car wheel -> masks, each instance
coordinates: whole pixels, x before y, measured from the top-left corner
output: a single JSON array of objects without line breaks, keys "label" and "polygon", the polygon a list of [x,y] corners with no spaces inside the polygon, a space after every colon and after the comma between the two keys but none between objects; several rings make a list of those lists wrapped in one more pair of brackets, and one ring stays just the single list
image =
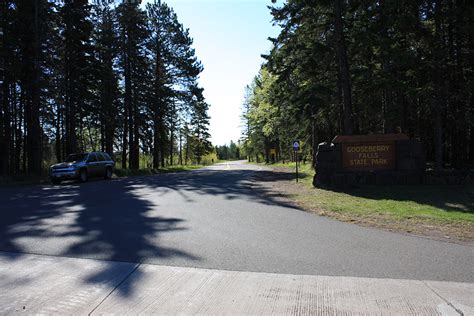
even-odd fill
[{"label": "car wheel", "polygon": [[112,168],[108,167],[106,170],[105,177],[105,179],[111,179],[112,177]]},{"label": "car wheel", "polygon": [[79,176],[79,180],[82,182],[87,182],[88,179],[87,170],[83,169],[80,172]]},{"label": "car wheel", "polygon": [[51,179],[52,184],[57,185],[61,184],[61,180],[57,179]]}]

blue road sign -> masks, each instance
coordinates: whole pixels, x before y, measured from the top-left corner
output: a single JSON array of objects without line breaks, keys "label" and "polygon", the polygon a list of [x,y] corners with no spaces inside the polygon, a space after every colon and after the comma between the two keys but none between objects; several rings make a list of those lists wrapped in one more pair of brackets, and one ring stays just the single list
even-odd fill
[{"label": "blue road sign", "polygon": [[293,147],[294,151],[299,151],[300,146],[299,141],[294,141],[293,143]]}]

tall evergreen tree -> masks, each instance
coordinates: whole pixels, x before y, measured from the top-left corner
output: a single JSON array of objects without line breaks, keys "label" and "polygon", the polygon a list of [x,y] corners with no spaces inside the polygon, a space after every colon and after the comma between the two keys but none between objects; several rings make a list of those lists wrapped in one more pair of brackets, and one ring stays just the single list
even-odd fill
[{"label": "tall evergreen tree", "polygon": [[138,2],[131,2],[127,1],[119,5],[117,9],[118,19],[120,31],[119,41],[120,45],[120,62],[124,84],[124,120],[122,148],[122,165],[124,168],[127,160],[127,146],[129,154],[129,168],[134,169],[139,169],[139,159],[140,127],[142,120],[140,113],[140,105],[142,94],[145,93],[141,76],[148,71],[147,67],[146,50],[146,40],[148,36],[146,13],[139,7]]},{"label": "tall evergreen tree", "polygon": [[180,140],[180,154],[191,145],[191,131],[182,128],[191,123],[192,113],[196,113],[195,91],[196,83],[202,67],[195,55],[189,33],[179,22],[177,16],[170,7],[160,1],[147,6],[146,11],[139,6],[139,1],[125,1],[118,3],[112,0],[67,0],[60,2],[41,0],[6,0],[0,2],[0,26],[3,32],[1,36],[0,56],[4,63],[4,71],[0,73],[1,82],[0,105],[0,175],[28,172],[39,174],[45,165],[55,159],[60,160],[70,153],[100,149],[109,152],[122,151],[122,167],[140,168],[140,155],[154,154],[154,167],[164,166],[167,162],[172,163],[176,152],[176,134]]},{"label": "tall evergreen tree", "polygon": [[191,115],[191,120],[193,143],[191,146],[193,147],[193,152],[196,162],[200,165],[202,156],[203,156],[211,152],[213,149],[211,142],[209,141],[210,137],[209,131],[209,121],[210,119],[208,113],[207,113],[209,106],[204,100],[201,89],[197,89],[195,97],[193,99],[193,111]]},{"label": "tall evergreen tree", "polygon": [[94,30],[93,37],[95,51],[97,63],[96,72],[97,83],[98,82],[96,95],[100,122],[101,149],[109,154],[113,154],[114,150],[114,143],[117,125],[117,109],[121,107],[119,102],[120,92],[118,86],[118,77],[116,69],[116,62],[118,55],[118,47],[117,43],[118,39],[114,13],[111,7],[113,1],[109,0],[96,0],[93,7]]},{"label": "tall evergreen tree", "polygon": [[84,150],[85,146],[83,137],[84,127],[84,118],[87,114],[87,110],[91,105],[91,84],[93,80],[92,74],[93,58],[93,49],[91,43],[92,24],[90,20],[90,12],[91,6],[87,0],[66,0],[60,12],[64,26],[63,33],[64,46],[63,57],[63,65],[65,74],[64,78],[65,84],[64,90],[65,102],[65,130],[66,154],[76,153],[80,150]]},{"label": "tall evergreen tree", "polygon": [[152,122],[154,130],[154,140],[153,163],[154,167],[164,166],[166,154],[170,157],[169,162],[173,163],[176,130],[180,127],[179,121],[181,116],[190,111],[192,106],[192,90],[202,69],[201,65],[195,56],[195,52],[192,48],[192,41],[187,30],[179,22],[177,16],[170,7],[160,1],[156,1],[152,4],[147,4],[147,10],[149,21],[149,27],[151,35],[148,46],[152,56],[153,71],[150,103],[152,116]]},{"label": "tall evergreen tree", "polygon": [[[439,169],[447,167],[464,168],[474,155],[472,103],[472,40],[473,29],[469,26],[474,17],[473,8],[464,1],[442,0],[363,2],[290,0],[280,6],[271,8],[275,23],[283,28],[277,38],[271,39],[273,46],[264,67],[271,75],[265,79],[261,72],[252,86],[250,107],[244,114],[250,118],[249,135],[243,145],[244,150],[264,153],[268,151],[268,131],[264,128],[268,122],[277,122],[276,134],[271,136],[281,147],[288,148],[288,134],[303,141],[303,150],[315,154],[318,142],[330,140],[337,134],[350,134],[352,130],[362,134],[403,132],[421,140],[426,146],[428,159],[434,162],[433,167]],[[296,119],[299,128],[291,130]],[[264,116],[272,111],[271,119]],[[283,158],[290,157],[282,150]]]}]

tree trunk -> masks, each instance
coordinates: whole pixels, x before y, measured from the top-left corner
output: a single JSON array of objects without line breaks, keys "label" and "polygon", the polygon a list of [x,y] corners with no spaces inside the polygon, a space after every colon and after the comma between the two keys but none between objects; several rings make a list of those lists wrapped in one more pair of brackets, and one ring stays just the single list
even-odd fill
[{"label": "tree trunk", "polygon": [[[26,161],[24,155],[22,158],[22,152],[26,153],[24,146],[23,133],[24,129],[24,119],[25,97],[25,93],[20,83],[19,87],[20,91],[20,95],[19,99],[16,92],[13,99],[12,108],[14,109],[13,115],[14,141],[14,145],[13,147],[14,151],[11,156],[11,160],[14,164],[13,173],[19,173],[22,167],[22,162]],[[17,87],[12,87],[15,89]]]},{"label": "tree trunk", "polygon": [[4,113],[3,109],[5,108],[4,103],[8,101],[8,91],[4,88],[8,86],[7,81],[5,77],[5,62],[6,48],[4,44],[5,40],[4,41],[6,31],[5,26],[7,25],[6,21],[6,17],[8,13],[8,7],[6,1],[2,1],[0,4],[0,147],[2,150],[0,153],[0,175],[3,175],[7,173],[7,168],[6,164],[8,160],[8,152],[5,152],[5,146],[6,142],[5,135],[5,127],[8,122],[4,118]]},{"label": "tree trunk", "polygon": [[170,136],[169,153],[169,165],[172,166],[173,164],[174,146],[174,134],[172,129],[170,132]]},{"label": "tree trunk", "polygon": [[318,149],[317,130],[316,118],[312,118],[311,125],[311,133],[312,161],[312,166],[315,170],[316,164],[316,157]]},{"label": "tree trunk", "polygon": [[76,118],[76,101],[73,82],[76,75],[72,63],[74,63],[74,58],[71,53],[73,50],[70,38],[69,37],[72,32],[70,22],[66,20],[65,32],[66,36],[65,43],[65,120],[66,130],[65,128],[66,155],[72,154],[77,152]]},{"label": "tree trunk", "polygon": [[105,125],[105,132],[104,130],[105,138],[105,152],[111,155],[113,155],[113,149],[115,132],[114,123],[110,122]]},{"label": "tree trunk", "polygon": [[[170,135],[169,152],[169,156],[170,166],[174,165],[173,164],[174,145],[174,130],[175,126],[174,119],[175,118],[171,117]],[[173,112],[174,114],[175,109],[173,106]],[[171,115],[173,116],[173,114]]]},{"label": "tree trunk", "polygon": [[32,80],[32,89],[31,93],[32,95],[29,127],[28,134],[28,173],[36,175],[40,175],[42,170],[42,144],[43,134],[41,129],[39,116],[40,110],[40,66],[39,66],[41,38],[39,32],[40,32],[39,19],[40,6],[41,0],[35,0],[34,12],[35,30],[34,28],[35,40],[33,46],[34,58]]},{"label": "tree trunk", "polygon": [[[133,117],[134,115],[132,106],[132,96],[131,75],[131,71],[130,58],[129,54],[130,49],[128,49],[125,58],[125,68],[124,77],[125,85],[124,106],[126,110],[127,116],[124,118],[127,122],[128,141],[129,163],[129,168],[133,170],[134,160],[134,156],[133,158],[134,153],[133,124]],[[131,46],[128,42],[126,46]],[[127,38],[127,42],[131,40]]]},{"label": "tree trunk", "polygon": [[159,141],[160,159],[161,163],[161,167],[165,167],[165,148],[164,135],[163,128],[161,128],[160,131]]},{"label": "tree trunk", "polygon": [[61,132],[61,109],[59,104],[57,104],[56,111],[56,119],[55,148],[56,157],[57,161],[62,161],[61,146],[61,139],[62,141]]},{"label": "tree trunk", "polygon": [[159,147],[159,131],[157,114],[155,114],[154,124],[153,143],[153,168],[157,170],[160,166]]},{"label": "tree trunk", "polygon": [[133,169],[138,170],[139,168],[139,163],[140,159],[139,152],[139,148],[140,142],[139,144],[140,139],[139,134],[139,118],[138,107],[135,99],[134,110],[134,117],[133,140],[134,138],[133,147],[133,166],[130,167]]},{"label": "tree trunk", "polygon": [[179,133],[179,164],[182,165],[183,165],[183,161],[182,148],[182,132],[180,128]]},{"label": "tree trunk", "polygon": [[127,160],[128,136],[128,109],[125,105],[124,108],[124,119],[123,123],[124,127],[123,126],[122,143],[122,159],[121,166],[122,164],[122,169],[126,169],[127,167]]},{"label": "tree trunk", "polygon": [[10,101],[10,85],[6,77],[3,87],[3,97],[2,101],[3,113],[3,118],[2,131],[0,131],[3,136],[3,141],[0,148],[2,148],[1,152],[2,160],[2,165],[0,166],[3,174],[12,174],[11,162],[10,158],[11,154],[10,150],[12,146],[11,141],[12,137],[11,128]]},{"label": "tree trunk", "polygon": [[383,131],[385,133],[395,133],[395,113],[393,103],[393,92],[391,87],[392,83],[388,84],[390,75],[391,75],[390,58],[391,51],[390,50],[390,45],[384,45],[389,39],[388,28],[386,24],[390,19],[389,15],[386,15],[386,4],[382,1],[380,4],[380,14],[379,18],[380,24],[380,42],[382,43],[380,48],[381,54],[382,75],[385,80],[384,81],[382,97]]},{"label": "tree trunk", "polygon": [[469,137],[469,150],[468,159],[470,166],[474,165],[474,94],[471,94],[470,101],[470,110],[469,108],[470,116]]},{"label": "tree trunk", "polygon": [[443,88],[442,84],[443,80],[440,68],[444,63],[443,62],[441,53],[443,49],[443,38],[441,32],[442,0],[436,0],[435,17],[435,40],[437,44],[435,48],[435,55],[434,76],[434,99],[432,100],[432,104],[434,119],[434,135],[435,157],[435,169],[440,171],[443,167],[443,109],[442,102],[444,102],[444,95],[442,94]]},{"label": "tree trunk", "polygon": [[189,130],[187,124],[185,126],[185,138],[186,142],[185,155],[185,165],[188,165],[190,149],[190,143]]},{"label": "tree trunk", "polygon": [[342,9],[342,0],[333,0],[334,12],[334,26],[335,48],[339,66],[339,71],[343,96],[343,112],[344,134],[349,135],[353,135],[354,129],[352,107],[351,84],[349,66],[343,28]]}]

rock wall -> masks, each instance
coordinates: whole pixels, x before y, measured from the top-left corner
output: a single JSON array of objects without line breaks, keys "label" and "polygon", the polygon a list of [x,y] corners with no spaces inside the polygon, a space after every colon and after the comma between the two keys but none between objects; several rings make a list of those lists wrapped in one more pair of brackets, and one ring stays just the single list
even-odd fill
[{"label": "rock wall", "polygon": [[367,142],[367,146],[374,146],[385,142],[395,146],[395,163],[391,163],[387,169],[380,168],[376,170],[352,170],[343,164],[343,160],[348,157],[343,157],[343,146],[351,142],[356,143],[354,146],[364,146],[364,136],[352,136],[335,137],[336,142],[319,144],[316,156],[316,173],[313,183],[315,186],[324,187],[343,188],[366,184],[377,185],[406,185],[427,183],[425,170],[426,168],[426,161],[424,149],[422,145],[418,140],[410,139],[406,136],[400,137],[393,135],[370,135]]}]

